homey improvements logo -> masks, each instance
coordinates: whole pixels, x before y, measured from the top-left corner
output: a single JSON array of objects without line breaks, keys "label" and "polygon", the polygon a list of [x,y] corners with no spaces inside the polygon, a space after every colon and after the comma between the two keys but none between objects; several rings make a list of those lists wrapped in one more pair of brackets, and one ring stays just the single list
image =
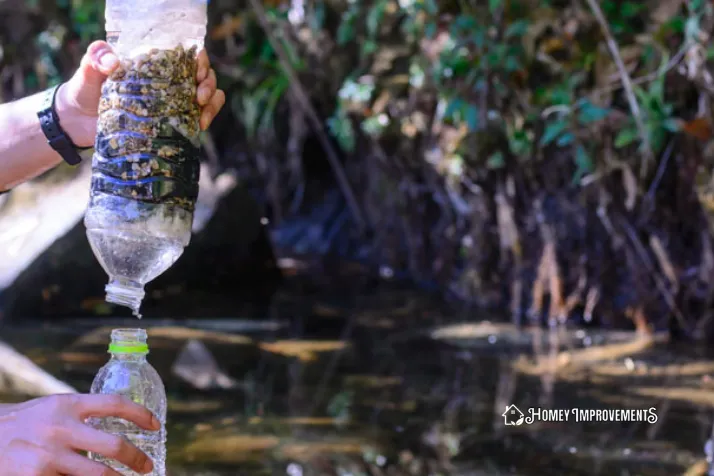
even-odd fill
[{"label": "homey improvements logo", "polygon": [[579,408],[561,409],[527,408],[524,412],[514,405],[509,405],[502,415],[506,426],[519,426],[523,424],[531,424],[535,422],[643,422],[651,424],[657,423],[658,418],[655,406],[647,409],[585,409]]}]

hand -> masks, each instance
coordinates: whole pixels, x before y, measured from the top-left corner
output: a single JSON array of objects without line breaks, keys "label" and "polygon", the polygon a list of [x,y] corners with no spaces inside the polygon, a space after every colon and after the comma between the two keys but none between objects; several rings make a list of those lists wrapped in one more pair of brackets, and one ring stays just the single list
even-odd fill
[{"label": "hand", "polygon": [[[98,114],[98,108],[102,86],[108,77],[119,65],[119,60],[108,43],[102,41],[98,41],[91,44],[81,62],[79,69],[69,81],[63,85],[58,93],[56,106],[61,123],[75,144],[80,147],[91,147],[95,141]],[[202,108],[200,123],[201,130],[206,130],[226,102],[225,92],[217,89],[217,80],[215,71],[211,67],[207,52],[204,50],[199,53],[197,77],[197,102]]]},{"label": "hand", "polygon": [[139,473],[144,474],[153,471],[153,464],[147,456],[123,438],[94,429],[84,423],[87,417],[118,417],[129,421],[148,431],[158,431],[161,425],[147,409],[125,398],[113,395],[76,395],[70,394],[40,398],[22,404],[5,407],[0,415],[0,476],[121,476],[117,472],[78,453],[84,451],[96,453],[121,463]]}]

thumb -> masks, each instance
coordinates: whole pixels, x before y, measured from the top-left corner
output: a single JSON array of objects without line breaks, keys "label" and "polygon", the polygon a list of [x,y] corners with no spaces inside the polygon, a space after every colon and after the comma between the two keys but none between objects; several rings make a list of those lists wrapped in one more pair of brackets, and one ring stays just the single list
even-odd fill
[{"label": "thumb", "polygon": [[101,41],[96,41],[89,46],[86,53],[82,59],[79,69],[66,85],[71,99],[80,110],[92,114],[96,114],[101,94],[102,85],[108,77],[119,65],[119,60],[108,43]]}]

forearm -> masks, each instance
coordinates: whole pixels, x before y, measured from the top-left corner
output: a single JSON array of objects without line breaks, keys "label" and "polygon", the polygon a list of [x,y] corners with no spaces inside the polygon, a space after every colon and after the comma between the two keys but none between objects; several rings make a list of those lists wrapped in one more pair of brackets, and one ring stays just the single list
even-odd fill
[{"label": "forearm", "polygon": [[[40,125],[37,114],[43,107],[43,92],[35,95],[0,106],[0,191],[5,191],[25,181],[37,176],[59,164],[61,160],[60,155],[50,147]],[[66,130],[76,129],[80,124],[81,119],[72,114],[62,114],[66,110],[61,89],[57,96],[56,107],[62,127]]]}]

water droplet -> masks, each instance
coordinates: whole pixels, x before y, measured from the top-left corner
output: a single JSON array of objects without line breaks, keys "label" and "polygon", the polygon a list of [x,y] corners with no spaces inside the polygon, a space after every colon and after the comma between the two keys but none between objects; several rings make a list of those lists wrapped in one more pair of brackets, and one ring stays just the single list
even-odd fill
[{"label": "water droplet", "polygon": [[626,358],[624,362],[624,364],[627,370],[631,372],[635,370],[635,364],[632,358]]},{"label": "water droplet", "polygon": [[301,466],[295,463],[290,463],[287,468],[286,473],[290,476],[301,476],[303,475],[303,471]]}]

